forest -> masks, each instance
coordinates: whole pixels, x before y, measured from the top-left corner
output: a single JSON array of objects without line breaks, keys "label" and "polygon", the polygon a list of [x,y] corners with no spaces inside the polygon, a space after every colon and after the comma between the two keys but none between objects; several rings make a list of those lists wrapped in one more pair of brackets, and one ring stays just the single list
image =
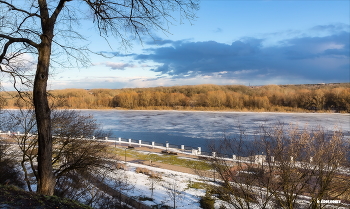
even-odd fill
[{"label": "forest", "polygon": [[[81,109],[108,109],[112,108],[125,109],[154,110],[196,110],[256,111],[279,112],[335,112],[350,113],[350,83],[333,83],[331,84],[278,85],[253,86],[235,85],[196,85],[163,87],[141,88],[107,89],[75,89],[53,90],[48,92],[51,106],[58,108]],[[31,100],[31,92],[23,92],[19,95],[17,91],[0,91],[0,107],[5,108],[25,108],[26,101]]]}]

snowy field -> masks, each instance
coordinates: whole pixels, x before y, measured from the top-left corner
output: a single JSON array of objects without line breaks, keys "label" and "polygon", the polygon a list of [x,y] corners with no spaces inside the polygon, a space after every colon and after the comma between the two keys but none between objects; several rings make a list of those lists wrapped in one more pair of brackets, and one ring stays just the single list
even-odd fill
[{"label": "snowy field", "polygon": [[[131,163],[126,163],[126,170],[120,170],[116,173],[110,173],[108,177],[105,181],[108,185],[115,188],[121,185],[121,191],[129,197],[143,197],[152,198],[154,201],[143,201],[143,203],[150,206],[155,205],[164,205],[173,206],[175,200],[176,208],[191,209],[195,209],[200,208],[199,203],[200,197],[205,195],[205,190],[199,189],[189,188],[189,185],[194,182],[203,182],[204,179],[196,175],[179,172],[143,165]],[[136,168],[145,168],[159,175],[161,179],[150,178],[148,175],[136,172]],[[122,182],[126,182],[129,184],[126,189]],[[153,189],[153,196],[152,193],[152,187]]]},{"label": "snowy field", "polygon": [[[205,189],[195,189],[190,187],[190,185],[196,182],[205,183],[211,185],[215,185],[212,179],[205,179],[202,177],[195,175],[179,172],[143,165],[131,163],[127,163],[127,170],[118,170],[117,173],[110,173],[104,182],[111,187],[116,189],[116,185],[123,185],[120,188],[123,194],[136,199],[139,197],[143,197],[152,198],[152,201],[143,201],[144,204],[151,206],[158,205],[158,206],[165,205],[172,207],[174,207],[174,200],[175,202],[175,208],[190,209],[201,209],[199,202],[201,197],[205,196]],[[154,180],[147,175],[135,172],[140,168],[145,168],[161,176],[161,180]],[[215,198],[214,208],[218,209],[224,206],[227,208],[233,208],[233,206],[224,201]],[[299,200],[296,201],[303,207],[308,207],[310,203],[310,197],[301,195]],[[345,209],[349,207],[349,204],[343,204],[343,206],[333,206],[332,204],[324,207],[327,208],[332,208]],[[260,208],[258,204],[251,203],[250,206],[253,209],[258,209]],[[254,191],[258,193],[264,189],[257,187],[255,187]],[[268,204],[266,208],[274,208],[274,206]],[[127,188],[124,187],[123,182],[128,184]],[[153,187],[153,195],[152,193],[152,189]]]}]

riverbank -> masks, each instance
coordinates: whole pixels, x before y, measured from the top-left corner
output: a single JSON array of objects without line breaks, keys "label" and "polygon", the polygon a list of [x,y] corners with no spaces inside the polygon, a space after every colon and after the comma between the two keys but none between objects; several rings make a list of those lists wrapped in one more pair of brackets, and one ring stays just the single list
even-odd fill
[{"label": "riverbank", "polygon": [[[111,110],[122,111],[167,111],[188,112],[208,112],[229,113],[298,113],[302,114],[309,113],[311,114],[318,113],[333,114],[331,113],[338,114],[350,114],[350,112],[342,111],[336,112],[338,111],[332,110],[322,110],[318,111],[310,110],[298,109],[298,111],[268,111],[259,109],[257,110],[249,110],[245,109],[241,110],[224,108],[222,109],[218,108],[214,109],[202,108],[178,108],[160,107],[151,109],[149,108],[132,108],[134,109],[123,108],[117,107],[119,108],[108,108],[105,107],[101,108],[90,108],[92,109],[86,108],[69,108],[68,109],[80,111],[79,110],[101,111],[107,111]],[[26,108],[10,107],[6,106],[1,109],[4,110],[13,110],[28,109]],[[54,109],[60,110],[67,109],[67,108],[56,108]]]}]

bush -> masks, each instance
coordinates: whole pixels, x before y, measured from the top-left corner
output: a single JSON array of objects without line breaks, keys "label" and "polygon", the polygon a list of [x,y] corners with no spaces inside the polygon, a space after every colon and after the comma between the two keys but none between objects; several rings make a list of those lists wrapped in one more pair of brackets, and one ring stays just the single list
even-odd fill
[{"label": "bush", "polygon": [[139,201],[152,201],[155,199],[148,197],[144,196],[140,196],[142,197],[139,197]]},{"label": "bush", "polygon": [[127,170],[127,169],[126,165],[121,163],[117,163],[116,166],[117,169],[123,170]]},{"label": "bush", "polygon": [[14,185],[21,188],[24,188],[25,185],[22,179],[23,179],[20,171],[16,168],[15,163],[8,159],[4,159],[6,160],[0,161],[0,184],[7,185]]},{"label": "bush", "polygon": [[152,205],[152,209],[171,209],[171,207],[167,205],[163,205],[159,204],[157,205]]},{"label": "bush", "polygon": [[221,204],[219,208],[220,209],[227,209],[225,205]]},{"label": "bush", "polygon": [[152,178],[159,179],[161,179],[161,175],[159,173],[151,171],[150,170],[146,168],[142,168],[138,167],[139,168],[136,168],[135,172],[137,173],[141,173],[146,175]]},{"label": "bush", "polygon": [[150,170],[146,168],[142,168],[138,167],[139,168],[136,168],[135,172],[137,173],[141,173],[147,175],[150,173]]},{"label": "bush", "polygon": [[10,146],[7,141],[6,141],[1,138],[0,139],[0,184],[5,185],[14,185],[23,189],[25,184],[24,184],[21,172],[18,170],[16,164],[18,163],[12,158],[14,158],[11,153],[10,148]]},{"label": "bush", "polygon": [[200,207],[204,209],[214,209],[214,205],[215,201],[210,195],[206,194],[206,196],[202,197],[200,200]]}]

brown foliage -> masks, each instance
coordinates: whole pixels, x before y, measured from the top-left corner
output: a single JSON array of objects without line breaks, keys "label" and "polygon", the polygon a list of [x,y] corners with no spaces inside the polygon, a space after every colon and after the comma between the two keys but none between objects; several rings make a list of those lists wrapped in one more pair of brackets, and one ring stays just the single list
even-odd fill
[{"label": "brown foliage", "polygon": [[[350,84],[330,84],[328,85],[272,85],[251,87],[239,85],[207,85],[185,86],[124,89],[115,90],[109,89],[93,89],[89,90],[77,89],[70,89],[50,91],[50,104],[60,108],[88,109],[113,108],[138,109],[153,109],[218,110],[255,111],[321,111],[344,112],[350,112]],[[23,99],[12,92],[0,92],[1,103],[6,107],[23,107]]]}]

